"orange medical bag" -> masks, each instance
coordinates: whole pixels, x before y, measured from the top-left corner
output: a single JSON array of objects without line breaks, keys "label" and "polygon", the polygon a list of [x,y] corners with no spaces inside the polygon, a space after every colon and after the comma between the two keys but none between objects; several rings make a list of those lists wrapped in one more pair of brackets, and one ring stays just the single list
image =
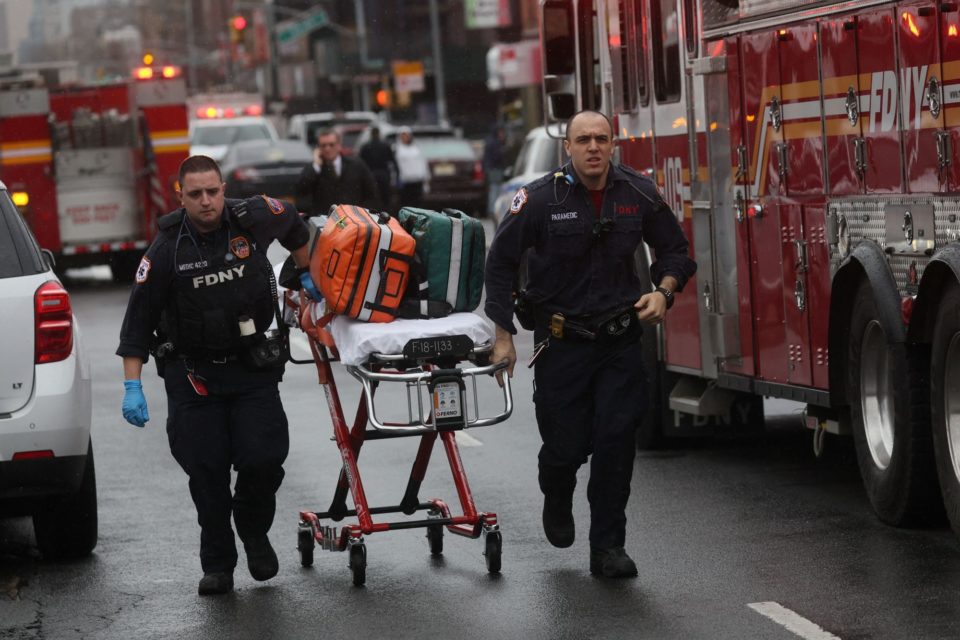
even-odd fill
[{"label": "orange medical bag", "polygon": [[362,207],[351,205],[337,205],[331,212],[323,229],[316,237],[311,251],[309,268],[312,279],[318,286],[326,301],[327,311],[370,322],[388,322],[393,320],[410,279],[410,268],[415,251],[415,241],[396,220],[385,213],[373,213]]}]

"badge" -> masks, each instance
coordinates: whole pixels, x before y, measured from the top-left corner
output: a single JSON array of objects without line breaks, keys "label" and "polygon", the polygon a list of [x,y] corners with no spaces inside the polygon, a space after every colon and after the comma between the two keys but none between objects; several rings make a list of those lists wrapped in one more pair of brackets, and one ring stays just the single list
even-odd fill
[{"label": "badge", "polygon": [[147,281],[149,272],[152,264],[147,256],[143,256],[138,267],[135,280],[137,284],[142,284]]},{"label": "badge", "polygon": [[274,215],[281,215],[284,211],[284,206],[282,202],[273,198],[269,197],[265,195],[260,196],[265,200],[268,206]]},{"label": "badge", "polygon": [[518,214],[522,209],[526,203],[528,198],[527,192],[525,188],[521,188],[514,197],[511,204],[510,211],[513,214]]},{"label": "badge", "polygon": [[241,236],[230,239],[230,250],[237,258],[242,260],[248,258],[250,254],[250,245],[247,239]]}]

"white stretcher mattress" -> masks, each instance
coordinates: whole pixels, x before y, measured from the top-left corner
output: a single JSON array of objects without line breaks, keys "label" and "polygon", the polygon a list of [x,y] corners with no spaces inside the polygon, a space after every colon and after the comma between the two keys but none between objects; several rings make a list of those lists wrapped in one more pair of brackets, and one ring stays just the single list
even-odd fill
[{"label": "white stretcher mattress", "polygon": [[[466,335],[477,345],[488,342],[492,344],[494,337],[493,326],[488,320],[474,313],[460,312],[444,318],[411,320],[399,319],[386,323],[371,323],[336,315],[327,327],[333,337],[342,363],[348,365],[364,364],[372,353],[401,354],[404,346],[411,339],[437,336]],[[315,321],[325,313],[325,305],[321,303],[311,303],[311,314]],[[295,314],[286,309],[288,323],[296,325]],[[275,266],[277,273],[280,265]],[[283,296],[283,288],[279,295]]]},{"label": "white stretcher mattress", "polygon": [[372,353],[401,354],[404,346],[411,339],[427,337],[456,335],[460,334],[468,336],[477,345],[493,341],[493,330],[490,322],[473,313],[454,313],[447,317],[421,320],[397,319],[388,323],[371,323],[359,321],[337,315],[328,326],[333,337],[342,363],[349,365],[364,364]]}]

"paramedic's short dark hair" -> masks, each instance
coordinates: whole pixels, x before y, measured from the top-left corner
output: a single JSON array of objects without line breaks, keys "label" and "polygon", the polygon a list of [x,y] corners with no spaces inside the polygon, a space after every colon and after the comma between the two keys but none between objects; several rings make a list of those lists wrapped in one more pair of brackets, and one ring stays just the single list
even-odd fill
[{"label": "paramedic's short dark hair", "polygon": [[569,118],[567,122],[565,138],[569,141],[569,132],[574,120],[579,116],[586,114],[595,114],[604,118],[609,126],[612,140],[615,136],[615,134],[611,120],[603,113],[592,109],[584,109],[579,111]]},{"label": "paramedic's short dark hair", "polygon": [[194,155],[185,159],[179,166],[178,179],[178,183],[182,186],[185,175],[189,173],[201,173],[211,171],[215,171],[222,183],[222,175],[218,163],[210,157],[203,155]]}]

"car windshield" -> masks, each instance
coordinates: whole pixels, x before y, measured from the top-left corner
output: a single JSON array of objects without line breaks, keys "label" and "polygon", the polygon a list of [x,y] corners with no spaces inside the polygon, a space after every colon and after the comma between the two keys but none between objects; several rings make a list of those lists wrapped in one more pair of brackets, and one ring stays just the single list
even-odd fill
[{"label": "car windshield", "polygon": [[514,175],[520,175],[526,173],[545,173],[555,168],[562,162],[560,157],[561,141],[550,137],[544,138],[532,138],[522,147],[514,165]]},{"label": "car windshield", "polygon": [[[330,129],[342,125],[362,125],[366,126],[372,123],[366,119],[342,118],[333,118],[328,120],[316,121],[308,123],[306,129],[306,141],[311,146],[315,145],[318,132],[326,129]],[[360,133],[363,129],[359,127],[356,133],[348,132],[342,132],[342,143],[346,146],[351,146],[350,143],[355,142]]]},{"label": "car windshield", "polygon": [[424,155],[428,159],[461,160],[476,160],[476,155],[472,147],[466,140],[453,138],[427,138],[414,140],[420,147]]},{"label": "car windshield", "polygon": [[309,149],[299,143],[290,145],[283,144],[265,145],[239,145],[234,148],[234,158],[237,163],[246,165],[280,163],[306,163],[312,161],[312,155]]},{"label": "car windshield", "polygon": [[255,124],[235,125],[200,126],[194,130],[192,143],[196,145],[216,146],[251,140],[269,140],[273,139],[269,130],[264,124]]}]

